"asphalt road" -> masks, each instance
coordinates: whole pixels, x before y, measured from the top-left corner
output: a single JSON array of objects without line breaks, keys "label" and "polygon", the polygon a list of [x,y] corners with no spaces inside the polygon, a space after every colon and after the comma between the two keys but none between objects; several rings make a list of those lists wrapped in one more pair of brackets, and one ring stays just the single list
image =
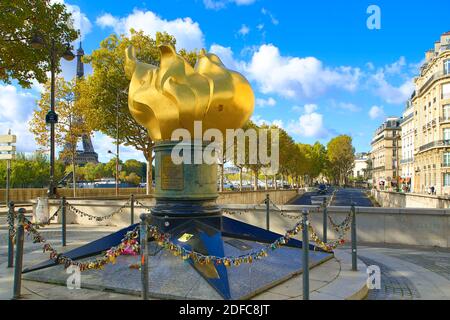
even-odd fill
[{"label": "asphalt road", "polygon": [[[347,188],[343,188],[337,190],[333,197],[332,202],[329,206],[350,206],[353,201],[356,206],[365,207],[371,207],[373,206],[370,200],[366,195],[364,190],[359,189]],[[311,192],[307,192],[300,197],[294,200],[291,204],[296,205],[314,205],[318,204],[317,200],[323,199],[323,197],[330,198],[333,192],[333,188],[330,188],[326,196],[320,195],[317,191]]]}]

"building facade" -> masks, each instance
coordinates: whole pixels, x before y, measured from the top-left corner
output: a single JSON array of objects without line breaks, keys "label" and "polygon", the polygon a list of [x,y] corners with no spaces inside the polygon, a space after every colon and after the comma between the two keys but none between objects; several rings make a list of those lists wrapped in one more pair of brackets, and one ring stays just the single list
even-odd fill
[{"label": "building facade", "polygon": [[450,31],[442,35],[439,41],[435,43],[434,49],[427,51],[425,55],[426,60],[421,68],[419,76],[415,78],[415,93],[411,100],[414,110],[414,125],[416,130],[414,144],[415,151],[414,164],[415,169],[414,182],[414,191],[422,193],[435,193],[439,195],[450,195]]},{"label": "building facade", "polygon": [[353,178],[361,178],[365,180],[368,178],[368,171],[367,173],[369,156],[367,153],[356,153],[355,156],[354,165],[352,175]]},{"label": "building facade", "polygon": [[410,98],[406,103],[406,107],[403,113],[402,120],[400,124],[401,130],[401,158],[400,162],[401,176],[401,187],[402,191],[409,192],[414,192],[414,155],[415,151],[414,146],[414,142],[416,134],[414,118],[415,113],[413,105]]},{"label": "building facade", "polygon": [[371,145],[371,151],[370,153],[372,165],[372,182],[374,187],[381,190],[397,190],[400,180],[401,142],[401,130],[400,126],[401,118],[395,117],[389,117],[375,132]]}]

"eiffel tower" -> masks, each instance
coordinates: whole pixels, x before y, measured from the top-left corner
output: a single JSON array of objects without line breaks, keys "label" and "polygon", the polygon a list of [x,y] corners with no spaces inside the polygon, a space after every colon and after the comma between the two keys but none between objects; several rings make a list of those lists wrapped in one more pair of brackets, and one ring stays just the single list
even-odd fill
[{"label": "eiffel tower", "polygon": [[[89,162],[98,163],[98,155],[95,151],[92,142],[90,134],[83,134],[81,135],[83,150],[76,150],[75,163],[82,166]],[[84,77],[84,65],[81,59],[84,55],[84,51],[82,48],[81,41],[76,55],[77,59],[77,66],[76,73],[77,79]],[[71,157],[66,155],[70,154],[69,150],[72,150],[72,145],[68,142],[64,147],[64,151],[60,153],[60,158],[64,163],[66,165],[70,164],[72,161]],[[75,121],[83,121],[80,119],[75,119]]]}]

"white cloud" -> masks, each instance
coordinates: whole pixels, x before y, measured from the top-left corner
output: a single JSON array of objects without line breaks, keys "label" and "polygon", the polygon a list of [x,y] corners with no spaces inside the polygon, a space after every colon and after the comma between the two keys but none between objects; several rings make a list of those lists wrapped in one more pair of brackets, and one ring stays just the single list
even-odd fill
[{"label": "white cloud", "polygon": [[242,35],[240,36],[245,36],[245,35],[249,34],[250,30],[250,29],[247,25],[243,24],[238,32],[238,34]]},{"label": "white cloud", "polygon": [[256,100],[256,105],[260,107],[264,107],[268,106],[271,107],[275,106],[277,102],[276,101],[274,98],[270,97],[268,99],[258,98]]},{"label": "white cloud", "polygon": [[18,152],[33,152],[36,148],[34,136],[30,133],[28,123],[31,119],[33,110],[35,106],[35,102],[37,98],[28,92],[23,91],[11,85],[0,85],[0,134],[7,134],[9,129],[11,129],[11,133],[17,136],[17,142],[16,144]]},{"label": "white cloud", "polygon": [[388,103],[393,104],[400,104],[405,102],[411,95],[414,90],[414,84],[411,78],[406,80],[398,86],[393,85],[388,82],[385,77],[385,73],[383,71],[379,71],[374,75],[372,76],[369,82],[374,84],[374,92],[384,100]]},{"label": "white cloud", "polygon": [[357,112],[361,111],[361,108],[352,103],[342,102],[336,102],[335,100],[331,100],[331,108],[332,108],[344,111],[345,112]]},{"label": "white cloud", "polygon": [[86,34],[90,33],[92,29],[92,25],[86,14],[83,13],[78,5],[73,5],[68,3],[63,0],[52,0],[51,3],[60,3],[65,4],[66,7],[68,12],[71,13],[73,21],[73,25],[75,29],[80,30],[81,34],[81,40],[83,40]]},{"label": "white cloud", "polygon": [[303,107],[304,112],[297,121],[289,121],[287,128],[288,132],[305,137],[312,138],[323,138],[329,135],[328,130],[324,126],[323,119],[323,115],[316,112],[318,110],[318,106],[315,104],[308,104]]},{"label": "white cloud", "polygon": [[239,6],[248,5],[250,5],[257,1],[255,0],[203,0],[203,1],[205,8],[209,9],[218,10],[226,8],[226,7],[229,3],[233,3]]},{"label": "white cloud", "polygon": [[[99,132],[95,132],[92,138],[92,142],[95,150],[99,155],[99,162],[108,162],[115,155],[108,154],[108,150],[113,150],[115,153],[115,140],[112,138]],[[140,161],[145,162],[145,158],[142,152],[135,149],[134,147],[121,145],[120,147],[119,156],[121,160],[125,161],[129,159],[135,159]]]},{"label": "white cloud", "polygon": [[371,119],[374,119],[385,118],[385,115],[384,108],[379,106],[373,105],[369,111],[369,115]]},{"label": "white cloud", "polygon": [[303,58],[295,57],[281,56],[279,49],[271,44],[260,46],[258,50],[254,53],[250,61],[245,68],[245,72],[251,80],[253,80],[258,84],[261,91],[266,94],[271,93],[276,93],[284,97],[295,98],[304,98],[317,97],[325,92],[330,88],[337,88],[349,91],[354,91],[358,86],[361,74],[361,69],[344,66],[333,68],[324,67],[321,61],[313,57],[307,57]]},{"label": "white cloud", "polygon": [[156,32],[166,32],[174,36],[177,41],[177,46],[179,49],[184,48],[188,50],[199,49],[204,48],[204,35],[198,23],[193,21],[190,17],[183,18],[179,18],[172,20],[167,20],[160,17],[151,11],[143,11],[135,8],[132,14],[122,18],[113,17],[109,12],[97,17],[96,22],[100,27],[104,28],[108,27],[113,28],[116,33],[129,35],[130,28],[134,28],[136,30],[142,30],[153,37],[155,36]]},{"label": "white cloud", "polygon": [[221,60],[225,66],[229,69],[238,71],[242,71],[242,62],[236,61],[234,58],[233,52],[231,48],[229,47],[224,47],[220,45],[216,44],[212,44],[210,48],[209,52],[212,53],[216,54]]},{"label": "white cloud", "polygon": [[276,19],[272,13],[268,10],[264,8],[262,8],[261,11],[262,14],[266,16],[269,16],[270,19],[272,24],[274,25],[278,25],[279,24],[279,20]]},{"label": "white cloud", "polygon": [[[373,74],[368,77],[367,84],[372,91],[386,102],[392,104],[402,104],[408,99],[414,90],[413,78],[417,73],[417,64],[407,64],[405,57],[401,56],[398,60],[390,64],[388,64],[380,68]],[[396,80],[398,84],[396,85],[389,82]]]},{"label": "white cloud", "polygon": [[255,124],[259,126],[264,125],[275,125],[283,129],[284,123],[282,120],[278,119],[272,120],[274,121],[267,120],[262,118],[261,115],[253,115],[251,119]]}]

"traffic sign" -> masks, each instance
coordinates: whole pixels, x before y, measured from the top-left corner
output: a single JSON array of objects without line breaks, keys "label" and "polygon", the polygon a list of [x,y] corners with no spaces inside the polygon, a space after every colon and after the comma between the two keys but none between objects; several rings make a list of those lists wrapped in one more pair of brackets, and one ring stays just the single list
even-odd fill
[{"label": "traffic sign", "polygon": [[14,160],[16,155],[14,154],[0,154],[0,160]]},{"label": "traffic sign", "polygon": [[45,119],[47,124],[49,124],[54,123],[54,124],[58,122],[58,116],[55,111],[50,111],[46,114],[46,118]]},{"label": "traffic sign", "polygon": [[16,135],[0,135],[0,143],[16,143]]},{"label": "traffic sign", "polygon": [[16,146],[10,145],[0,145],[0,152],[15,152],[16,150]]}]

